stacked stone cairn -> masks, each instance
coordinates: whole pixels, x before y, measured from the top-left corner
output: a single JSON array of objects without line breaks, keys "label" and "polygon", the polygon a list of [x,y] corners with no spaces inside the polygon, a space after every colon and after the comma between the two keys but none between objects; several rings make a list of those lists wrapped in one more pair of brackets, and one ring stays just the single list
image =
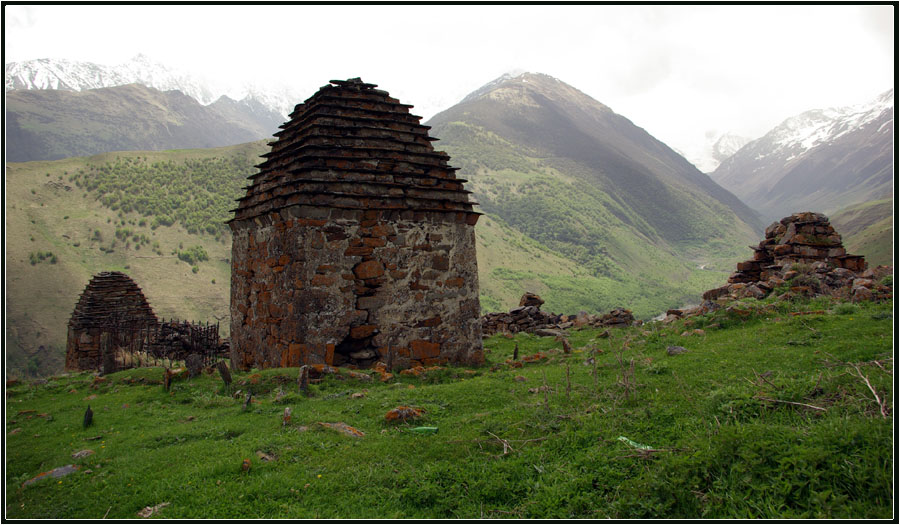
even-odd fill
[{"label": "stacked stone cairn", "polygon": [[101,344],[102,335],[107,334],[108,344],[117,347],[129,346],[140,330],[158,326],[158,320],[138,285],[126,274],[119,272],[101,272],[92,278],[79,298],[68,324],[68,329],[65,368],[72,371],[96,369],[101,366],[103,358]]},{"label": "stacked stone cairn", "polygon": [[427,129],[408,108],[376,86],[357,79],[331,81],[293,111],[264,159],[229,223],[233,233],[231,299],[231,365],[241,369],[325,364],[330,366],[407,368],[448,363],[477,364],[483,362],[474,229],[479,215],[445,153],[433,149]]},{"label": "stacked stone cairn", "polygon": [[631,311],[623,308],[617,308],[604,315],[594,315],[582,312],[576,315],[560,315],[544,312],[539,309],[544,302],[538,295],[526,291],[520,300],[519,306],[507,312],[489,313],[482,316],[482,332],[484,337],[499,333],[509,333],[514,334],[520,332],[531,333],[542,336],[555,336],[567,328],[623,326],[640,325],[641,321],[634,319]]},{"label": "stacked stone cairn", "polygon": [[[863,256],[847,254],[840,237],[824,214],[809,212],[800,212],[784,218],[768,227],[765,232],[765,238],[754,248],[754,258],[737,264],[737,270],[730,276],[726,285],[703,293],[704,303],[699,310],[715,309],[714,301],[720,302],[745,297],[764,298],[777,289],[783,290],[780,295],[786,299],[799,294],[805,296],[828,295],[856,301],[891,297],[891,287],[881,285],[876,281],[893,272],[892,268],[884,266],[868,270]],[[667,314],[681,317],[685,312],[671,309]]]}]

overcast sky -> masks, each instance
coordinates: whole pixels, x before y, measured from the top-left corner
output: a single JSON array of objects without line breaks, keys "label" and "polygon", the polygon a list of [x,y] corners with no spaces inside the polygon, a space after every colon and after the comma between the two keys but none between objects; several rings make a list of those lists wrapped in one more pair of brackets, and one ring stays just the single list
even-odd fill
[{"label": "overcast sky", "polygon": [[201,6],[175,5],[119,6],[5,6],[5,62],[44,58],[64,58],[116,65],[140,53],[174,68],[189,70],[214,82],[238,85],[250,82],[263,86],[286,84],[305,98],[329,80],[360,76],[417,108],[413,112],[427,118],[461,100],[467,93],[512,70],[546,73],[576,87],[682,152],[694,149],[706,136],[728,131],[755,139],[788,117],[809,109],[862,103],[893,87],[893,6],[824,5],[724,6],[359,6]]}]

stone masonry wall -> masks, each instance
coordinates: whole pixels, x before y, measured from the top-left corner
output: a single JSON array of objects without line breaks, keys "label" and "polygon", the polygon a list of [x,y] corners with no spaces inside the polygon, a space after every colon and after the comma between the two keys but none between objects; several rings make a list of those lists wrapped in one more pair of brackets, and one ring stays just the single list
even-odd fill
[{"label": "stone masonry wall", "polygon": [[444,214],[407,211],[372,211],[295,207],[281,210],[277,218],[264,221],[254,229],[235,229],[233,240],[232,311],[232,361],[239,367],[290,367],[316,363],[343,366],[367,367],[377,361],[391,362],[394,367],[404,368],[449,363],[477,363],[483,361],[479,313],[477,277],[474,230],[460,213],[459,222],[447,222]]},{"label": "stone masonry wall", "polygon": [[445,152],[435,151],[421,119],[387,93],[357,79],[334,80],[296,107],[254,175],[229,224],[232,228],[231,351],[233,367],[287,367],[319,363],[341,366],[369,367],[380,361],[390,368],[449,363],[477,364],[483,361],[480,325],[474,226],[480,216]]}]

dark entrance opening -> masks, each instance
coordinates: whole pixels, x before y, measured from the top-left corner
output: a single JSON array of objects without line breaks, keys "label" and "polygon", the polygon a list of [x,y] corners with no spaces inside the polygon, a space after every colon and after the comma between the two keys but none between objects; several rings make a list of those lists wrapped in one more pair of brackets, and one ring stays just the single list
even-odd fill
[{"label": "dark entrance opening", "polygon": [[357,339],[349,335],[339,344],[335,348],[333,359],[333,366],[354,366],[360,368],[369,368],[378,361],[380,357],[376,349],[372,344],[372,340],[375,334],[374,333],[366,337]]}]

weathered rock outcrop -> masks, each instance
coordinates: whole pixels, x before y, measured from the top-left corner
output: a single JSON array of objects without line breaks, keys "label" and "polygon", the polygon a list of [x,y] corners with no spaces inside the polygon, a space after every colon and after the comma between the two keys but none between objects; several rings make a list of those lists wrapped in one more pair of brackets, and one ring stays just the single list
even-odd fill
[{"label": "weathered rock outcrop", "polygon": [[402,104],[372,84],[353,79],[332,82],[296,108],[280,132],[229,223],[233,233],[231,299],[231,356],[233,365],[243,369],[314,364],[369,367],[380,361],[392,369],[451,362],[472,364],[483,362],[480,324],[474,226],[479,216],[444,152],[434,151],[425,125]]}]

